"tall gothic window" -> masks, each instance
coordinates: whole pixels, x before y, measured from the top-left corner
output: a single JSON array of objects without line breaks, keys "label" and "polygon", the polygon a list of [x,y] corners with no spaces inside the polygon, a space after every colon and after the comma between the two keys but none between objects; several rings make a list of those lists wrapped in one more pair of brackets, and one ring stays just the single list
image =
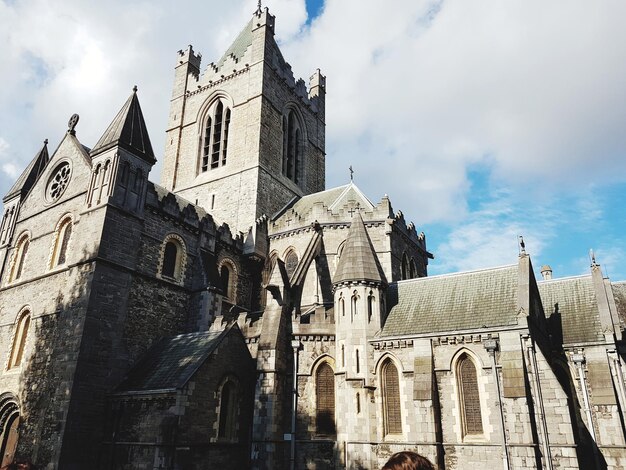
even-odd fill
[{"label": "tall gothic window", "polygon": [[20,239],[17,244],[15,251],[14,259],[11,271],[10,270],[9,281],[10,282],[20,279],[23,272],[24,265],[28,250],[30,242],[28,235],[23,235]]},{"label": "tall gothic window", "polygon": [[381,367],[382,379],[384,435],[393,434],[402,434],[402,421],[398,371],[392,360],[387,360],[385,364]]},{"label": "tall gothic window", "polygon": [[297,184],[299,184],[302,178],[302,154],[303,152],[302,131],[301,125],[296,113],[293,109],[288,109],[286,113],[283,117],[283,174],[288,178]]},{"label": "tall gothic window", "polygon": [[201,172],[205,172],[211,169],[217,168],[226,164],[230,122],[231,118],[231,111],[229,107],[225,105],[222,99],[218,99],[210,108],[205,124],[202,151],[202,156],[200,168]]},{"label": "tall gothic window", "polygon": [[331,435],[335,434],[335,407],[334,372],[328,363],[323,363],[317,369],[315,378],[316,382],[316,426],[317,434],[326,435]]},{"label": "tall gothic window", "polygon": [[50,268],[65,264],[67,259],[68,248],[72,233],[72,226],[73,228],[72,218],[68,216],[61,221],[58,227],[55,239]]},{"label": "tall gothic window", "polygon": [[298,256],[295,251],[291,250],[285,257],[285,268],[288,276],[290,280],[296,270],[299,262]]},{"label": "tall gothic window", "polygon": [[470,357],[466,353],[458,360],[457,371],[458,383],[462,422],[464,435],[474,435],[483,433],[477,374],[476,366]]},{"label": "tall gothic window", "polygon": [[233,380],[229,379],[222,385],[220,393],[219,416],[218,438],[229,440],[236,440],[238,406],[239,402],[238,395],[238,389],[236,384]]},{"label": "tall gothic window", "polygon": [[31,318],[30,312],[26,311],[21,316],[16,326],[12,347],[8,364],[8,369],[12,369],[21,365],[25,347],[28,331],[30,326]]},{"label": "tall gothic window", "polygon": [[345,315],[345,301],[343,295],[343,293],[340,293],[340,296],[338,300],[339,316],[340,317],[346,316]]},{"label": "tall gothic window", "polygon": [[372,291],[370,291],[367,300],[367,306],[368,322],[371,321],[374,309],[375,297]]},{"label": "tall gothic window", "polygon": [[358,299],[359,299],[358,295],[356,291],[354,291],[352,296],[351,299],[351,321],[353,321],[356,316],[358,312]]},{"label": "tall gothic window", "polygon": [[401,273],[401,279],[403,280],[408,279],[409,271],[408,260],[406,254],[403,254],[402,258]]},{"label": "tall gothic window", "polygon": [[415,278],[417,277],[417,273],[416,266],[414,259],[412,258],[410,262],[410,276],[411,278]]}]

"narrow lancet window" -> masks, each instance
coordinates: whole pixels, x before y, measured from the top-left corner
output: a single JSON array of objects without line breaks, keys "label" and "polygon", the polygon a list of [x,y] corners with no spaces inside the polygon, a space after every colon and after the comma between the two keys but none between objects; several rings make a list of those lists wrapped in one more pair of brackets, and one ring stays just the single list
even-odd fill
[{"label": "narrow lancet window", "polygon": [[384,434],[402,434],[402,429],[401,406],[399,388],[399,380],[398,371],[392,360],[388,360],[381,369],[382,374],[384,419]]},{"label": "narrow lancet window", "polygon": [[302,126],[297,116],[296,112],[292,109],[288,109],[286,113],[283,117],[283,175],[297,184],[301,184],[302,176],[303,136]]},{"label": "narrow lancet window", "polygon": [[236,439],[236,434],[238,403],[238,392],[236,384],[231,380],[227,380],[222,386],[220,395],[219,418],[219,424],[218,437],[224,439],[232,441]]},{"label": "narrow lancet window", "polygon": [[335,434],[335,402],[334,379],[334,372],[328,363],[323,363],[318,368],[316,372],[316,429],[318,434],[323,435],[331,435]]},{"label": "narrow lancet window", "polygon": [[11,369],[20,366],[22,361],[28,332],[30,325],[31,317],[30,312],[26,311],[21,317],[18,323],[17,322],[12,348],[8,365],[8,369]]},{"label": "narrow lancet window", "polygon": [[478,384],[476,366],[469,356],[466,354],[460,358],[457,369],[462,418],[464,435],[474,435],[483,433],[482,418],[481,413]]}]

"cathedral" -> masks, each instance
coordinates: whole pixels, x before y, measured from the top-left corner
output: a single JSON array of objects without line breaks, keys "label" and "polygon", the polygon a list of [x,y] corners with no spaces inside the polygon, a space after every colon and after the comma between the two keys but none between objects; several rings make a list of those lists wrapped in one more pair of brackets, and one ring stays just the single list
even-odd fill
[{"label": "cathedral", "polygon": [[554,279],[548,265],[537,279],[522,240],[511,265],[428,277],[429,253],[425,235],[393,208],[389,197],[372,201],[351,181],[335,189],[325,187],[325,75],[315,70],[308,83],[295,77],[274,39],[275,17],[260,7],[220,59],[201,68],[201,57],[191,46],[177,53],[160,184],[149,179],[156,160],[135,88],[95,145],[81,142],[78,114],[72,116],[55,149],[46,142],[4,197],[0,234],[0,466],[22,457],[47,470],[112,469],[279,469],[379,469],[394,451],[413,450],[428,457],[439,470],[481,468],[569,470],[626,468],[626,389],[625,372],[626,282],[610,282],[594,258],[586,275]]}]

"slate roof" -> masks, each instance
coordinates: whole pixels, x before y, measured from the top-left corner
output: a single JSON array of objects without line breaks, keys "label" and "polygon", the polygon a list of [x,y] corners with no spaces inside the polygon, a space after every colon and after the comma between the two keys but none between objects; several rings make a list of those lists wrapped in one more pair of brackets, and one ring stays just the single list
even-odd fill
[{"label": "slate roof", "polygon": [[185,334],[163,339],[153,346],[140,361],[130,372],[125,380],[118,388],[117,393],[172,390],[182,388],[215,349],[232,327],[230,327],[220,332],[201,332]]},{"label": "slate roof", "polygon": [[[591,275],[577,277],[557,279],[537,282],[542,300],[545,314],[549,321],[552,329],[562,329],[562,338],[564,344],[587,342],[592,342],[605,339],[602,332],[596,295]],[[555,315],[560,315],[560,320]]]},{"label": "slate roof", "polygon": [[626,325],[626,281],[621,281],[623,282],[612,283],[612,289],[617,308],[617,312],[619,317],[620,325],[623,329]]},{"label": "slate roof", "polygon": [[4,202],[18,195],[24,195],[28,193],[44,170],[49,160],[49,155],[47,147],[48,142],[46,139],[43,146],[19,177],[14,184],[3,198]]},{"label": "slate roof", "polygon": [[229,56],[231,56],[237,61],[243,57],[247,49],[251,46],[253,39],[252,29],[253,29],[253,18],[248,23],[216,64],[218,70],[223,66]]},{"label": "slate roof", "polygon": [[380,337],[444,332],[489,327],[513,325],[517,323],[518,265],[511,265],[477,271],[420,278],[399,282],[388,286],[388,305],[392,307],[381,333]]},{"label": "slate roof", "polygon": [[274,217],[274,221],[288,210],[292,209],[298,214],[303,216],[310,212],[316,203],[322,203],[324,206],[333,211],[344,206],[350,201],[354,201],[366,210],[374,209],[374,205],[353,182],[349,184],[319,192],[303,196],[294,202],[291,202]]},{"label": "slate roof", "polygon": [[341,254],[338,265],[333,278],[333,283],[339,283],[347,281],[369,281],[379,283],[384,282],[384,275],[369,237],[362,218],[358,211],[353,217],[344,248]]},{"label": "slate roof", "polygon": [[116,146],[124,148],[133,154],[142,158],[146,161],[152,164],[156,161],[143,116],[137,95],[135,86],[133,92],[107,129],[91,151],[92,157],[109,149]]}]

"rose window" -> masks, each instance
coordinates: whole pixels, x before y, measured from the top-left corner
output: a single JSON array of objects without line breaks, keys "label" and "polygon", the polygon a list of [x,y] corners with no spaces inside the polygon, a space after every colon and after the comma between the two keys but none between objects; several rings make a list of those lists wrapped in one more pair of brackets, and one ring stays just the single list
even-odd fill
[{"label": "rose window", "polygon": [[51,202],[57,201],[64,192],[69,182],[71,174],[71,169],[69,163],[65,162],[58,166],[52,177],[50,179],[47,186],[46,193],[47,199]]}]

